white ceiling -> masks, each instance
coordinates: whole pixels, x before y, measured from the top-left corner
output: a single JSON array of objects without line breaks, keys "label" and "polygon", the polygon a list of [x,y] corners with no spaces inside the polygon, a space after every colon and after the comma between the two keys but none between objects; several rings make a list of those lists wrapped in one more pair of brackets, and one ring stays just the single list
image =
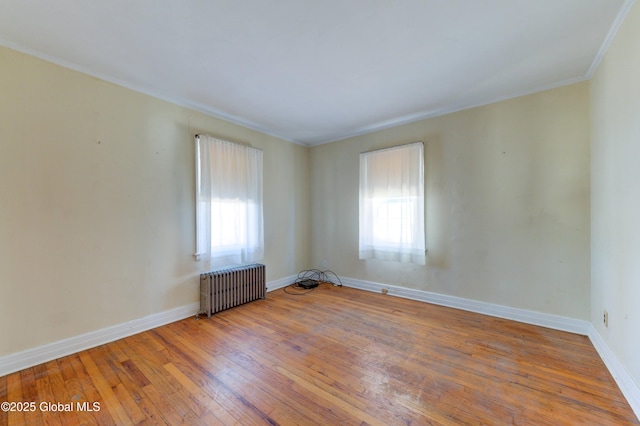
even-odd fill
[{"label": "white ceiling", "polygon": [[179,0],[0,0],[0,44],[68,67],[304,145],[313,145],[588,79],[634,0]]}]

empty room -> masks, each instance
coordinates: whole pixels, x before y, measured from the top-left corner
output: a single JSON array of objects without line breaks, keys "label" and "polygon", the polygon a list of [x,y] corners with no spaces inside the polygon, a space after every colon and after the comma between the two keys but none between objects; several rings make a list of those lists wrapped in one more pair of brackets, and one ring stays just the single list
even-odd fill
[{"label": "empty room", "polygon": [[45,424],[334,425],[481,424],[640,425],[640,52],[640,6],[633,0],[452,0],[314,0],[41,2],[0,1],[0,425]]}]

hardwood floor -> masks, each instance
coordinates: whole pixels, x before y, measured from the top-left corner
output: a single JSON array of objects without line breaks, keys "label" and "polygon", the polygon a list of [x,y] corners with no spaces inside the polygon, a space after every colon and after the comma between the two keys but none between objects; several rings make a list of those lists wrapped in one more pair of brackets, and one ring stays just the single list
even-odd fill
[{"label": "hardwood floor", "polygon": [[[422,424],[555,425],[571,424],[606,425],[640,424],[587,337],[409,300],[351,289],[323,285],[306,295],[294,296],[277,289],[265,299],[216,314],[211,320],[190,318],[0,378],[0,402],[36,402],[34,412],[0,412],[0,425],[163,424],[227,424],[418,425]],[[71,412],[49,411],[60,406],[70,408]]]}]

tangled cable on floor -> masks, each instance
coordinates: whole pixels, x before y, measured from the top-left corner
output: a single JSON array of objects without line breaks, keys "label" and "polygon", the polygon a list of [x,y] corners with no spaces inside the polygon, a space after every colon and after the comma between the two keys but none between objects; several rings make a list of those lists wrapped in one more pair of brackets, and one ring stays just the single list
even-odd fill
[{"label": "tangled cable on floor", "polygon": [[[328,270],[323,271],[316,269],[312,269],[308,270],[303,270],[299,272],[295,281],[283,289],[287,294],[298,295],[304,295],[314,290],[319,285],[324,283],[342,287],[343,285],[338,275],[332,271]],[[306,284],[311,281],[317,284],[311,288],[306,288],[302,285],[303,281]],[[290,291],[292,289],[295,291]]]}]

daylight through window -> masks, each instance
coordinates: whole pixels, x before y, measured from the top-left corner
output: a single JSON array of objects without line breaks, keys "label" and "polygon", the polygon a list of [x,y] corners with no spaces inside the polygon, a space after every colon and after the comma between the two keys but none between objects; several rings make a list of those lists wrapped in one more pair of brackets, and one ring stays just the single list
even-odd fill
[{"label": "daylight through window", "polygon": [[377,259],[425,264],[424,195],[424,150],[422,142],[409,144],[360,154],[359,244],[359,258],[364,259]]},{"label": "daylight through window", "polygon": [[196,174],[197,206],[196,210],[197,258],[211,261],[211,267],[254,262],[262,259],[264,251],[262,203],[262,150],[257,149],[199,134],[196,138]]}]

